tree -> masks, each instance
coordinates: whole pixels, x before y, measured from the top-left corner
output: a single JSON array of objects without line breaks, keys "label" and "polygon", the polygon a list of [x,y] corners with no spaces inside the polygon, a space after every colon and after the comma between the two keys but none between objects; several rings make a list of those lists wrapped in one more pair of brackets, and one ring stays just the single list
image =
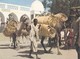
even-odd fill
[{"label": "tree", "polygon": [[68,16],[70,12],[70,8],[74,6],[80,6],[80,0],[43,0],[44,3],[42,4],[46,7],[44,8],[49,8],[49,11],[52,13],[57,13],[61,12],[67,14]]},{"label": "tree", "polygon": [[42,0],[43,5],[46,11],[47,4],[47,0]]}]

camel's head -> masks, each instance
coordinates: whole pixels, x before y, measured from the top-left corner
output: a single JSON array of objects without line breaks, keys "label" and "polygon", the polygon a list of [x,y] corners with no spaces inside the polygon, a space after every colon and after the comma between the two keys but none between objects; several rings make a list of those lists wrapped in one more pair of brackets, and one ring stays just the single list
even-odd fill
[{"label": "camel's head", "polygon": [[25,14],[21,16],[20,21],[21,22],[29,22],[29,17]]},{"label": "camel's head", "polygon": [[60,18],[58,19],[63,22],[64,22],[68,20],[68,17],[63,13],[59,13],[53,16]]}]

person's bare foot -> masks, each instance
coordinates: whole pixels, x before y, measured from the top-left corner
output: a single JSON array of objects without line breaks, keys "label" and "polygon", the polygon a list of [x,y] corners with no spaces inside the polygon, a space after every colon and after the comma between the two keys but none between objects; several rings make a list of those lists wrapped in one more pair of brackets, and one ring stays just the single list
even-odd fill
[{"label": "person's bare foot", "polygon": [[48,53],[48,51],[44,51],[44,53]]}]

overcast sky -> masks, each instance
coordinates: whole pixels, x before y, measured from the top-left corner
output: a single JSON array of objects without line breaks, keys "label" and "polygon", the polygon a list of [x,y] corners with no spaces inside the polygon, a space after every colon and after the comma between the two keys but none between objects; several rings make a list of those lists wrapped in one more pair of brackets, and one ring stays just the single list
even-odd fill
[{"label": "overcast sky", "polygon": [[6,3],[19,5],[26,6],[30,7],[32,2],[35,0],[0,0],[0,2]]}]

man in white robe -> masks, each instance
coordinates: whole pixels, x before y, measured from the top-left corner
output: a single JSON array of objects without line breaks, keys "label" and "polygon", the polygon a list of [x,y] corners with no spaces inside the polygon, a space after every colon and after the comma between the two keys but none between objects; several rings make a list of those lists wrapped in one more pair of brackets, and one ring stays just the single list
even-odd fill
[{"label": "man in white robe", "polygon": [[36,59],[41,59],[39,58],[38,57],[37,52],[38,42],[39,38],[38,31],[37,21],[38,23],[37,19],[34,19],[32,24],[31,25],[30,38],[31,44],[30,48],[30,52],[29,57],[32,58],[34,57],[31,56],[32,52],[35,52],[36,56]]}]

